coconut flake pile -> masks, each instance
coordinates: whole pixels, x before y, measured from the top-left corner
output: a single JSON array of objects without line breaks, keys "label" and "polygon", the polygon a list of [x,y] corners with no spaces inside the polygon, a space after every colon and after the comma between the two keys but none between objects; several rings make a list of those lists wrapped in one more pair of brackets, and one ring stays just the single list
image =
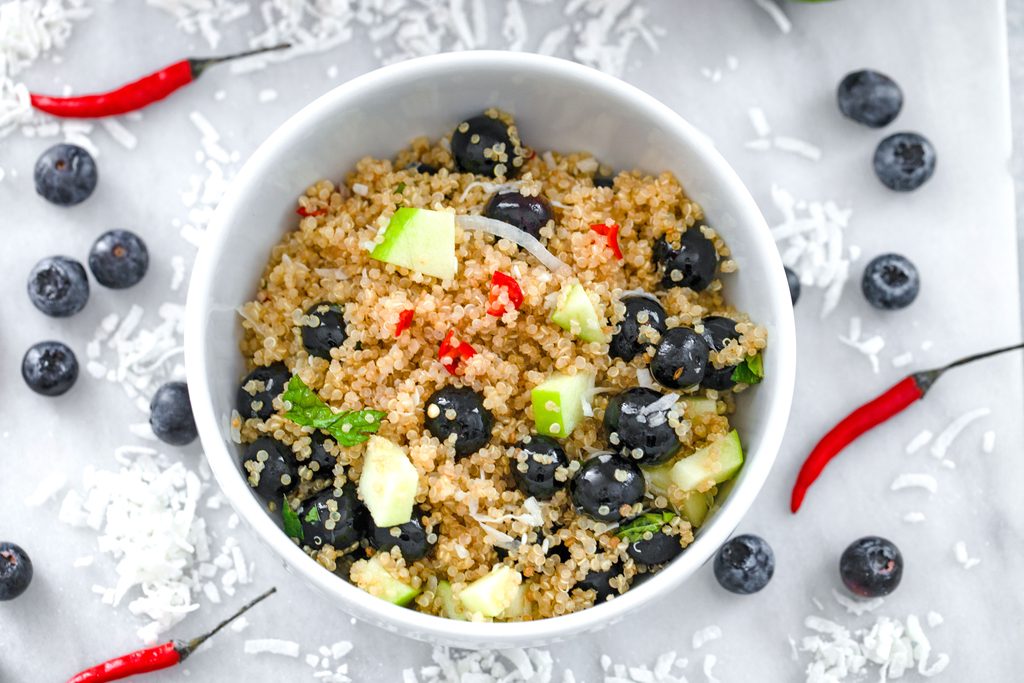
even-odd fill
[{"label": "coconut flake pile", "polygon": [[860,256],[859,248],[843,244],[852,213],[851,209],[841,209],[833,200],[819,201],[797,200],[790,192],[774,184],[771,193],[774,204],[783,219],[772,228],[772,234],[778,244],[784,264],[798,274],[802,287],[816,287],[824,290],[821,318],[825,317],[836,308],[850,274],[850,264]]},{"label": "coconut flake pile", "polygon": [[949,655],[939,654],[932,658],[932,647],[917,616],[909,615],[905,621],[885,616],[878,617],[870,627],[851,630],[836,622],[813,615],[805,618],[805,627],[812,633],[800,639],[799,650],[810,655],[811,660],[806,669],[806,683],[841,683],[845,681],[864,680],[865,676],[874,671],[877,680],[883,681],[901,678],[907,673],[915,671],[922,676],[931,677],[941,673],[949,664]]},{"label": "coconut flake pile", "polygon": [[[252,572],[235,540],[229,536],[215,556],[205,521],[196,511],[205,486],[196,473],[149,448],[123,447],[114,454],[122,466],[118,471],[98,470],[91,466],[84,468],[82,493],[70,490],[61,504],[59,520],[72,526],[93,529],[97,534],[97,549],[116,560],[116,580],[112,586],[95,585],[93,589],[104,603],[116,608],[127,596],[129,612],[148,621],[136,632],[145,643],[155,643],[159,636],[199,607],[198,596],[202,592],[212,603],[220,602],[219,590],[233,595],[236,585],[250,583]],[[213,580],[220,575],[220,590]],[[90,566],[90,562],[75,562],[79,566]]]},{"label": "coconut flake pile", "polygon": [[[621,75],[637,42],[656,52],[663,28],[648,25],[648,8],[637,0],[508,0],[502,4],[481,0],[353,0],[349,2],[326,2],[315,0],[264,1],[257,4],[242,0],[148,0],[149,4],[174,14],[180,30],[203,37],[212,49],[221,43],[225,29],[241,34],[255,22],[248,46],[255,48],[289,42],[294,47],[286,52],[263,55],[232,66],[240,72],[306,54],[325,52],[350,42],[355,36],[370,38],[372,55],[383,65],[439,52],[487,48],[526,50],[563,56],[616,75]],[[524,5],[553,5],[564,17],[557,27],[541,35],[531,36],[529,16],[535,13],[524,11]],[[500,30],[490,31],[489,12],[500,13]]]}]

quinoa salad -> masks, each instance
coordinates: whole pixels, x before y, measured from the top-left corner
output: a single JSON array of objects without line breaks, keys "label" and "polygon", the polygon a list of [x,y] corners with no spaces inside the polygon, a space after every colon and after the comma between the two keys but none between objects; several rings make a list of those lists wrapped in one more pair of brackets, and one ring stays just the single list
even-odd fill
[{"label": "quinoa salad", "polygon": [[714,505],[719,489],[743,467],[741,437],[730,424],[735,394],[761,381],[767,332],[725,300],[722,282],[737,270],[726,243],[670,172],[612,171],[589,153],[533,150],[508,114],[492,109],[466,119],[440,140],[416,138],[393,159],[363,158],[339,185],[322,179],[297,199],[297,225],[273,249],[253,300],[242,307],[242,352],[250,373],[240,380],[233,428],[241,446],[241,473],[296,543],[322,566],[377,597],[433,615],[476,621],[519,621],[561,616],[616,598],[663,567],[684,550]]}]

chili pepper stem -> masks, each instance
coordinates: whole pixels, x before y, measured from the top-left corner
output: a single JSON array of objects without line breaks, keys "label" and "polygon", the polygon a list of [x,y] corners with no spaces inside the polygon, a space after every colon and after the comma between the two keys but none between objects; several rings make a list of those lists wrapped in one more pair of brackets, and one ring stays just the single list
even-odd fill
[{"label": "chili pepper stem", "polygon": [[258,48],[223,56],[200,58],[189,58],[188,60],[192,74],[193,79],[198,78],[208,67],[225,62],[237,60],[252,56],[290,48],[292,44],[286,43],[271,46]]},{"label": "chili pepper stem", "polygon": [[276,592],[276,587],[273,587],[250,601],[233,614],[222,621],[206,633],[201,635],[186,642],[180,641],[175,641],[175,648],[178,652],[182,661],[192,653],[206,641],[232,622],[236,620],[246,612],[256,605]]},{"label": "chili pepper stem", "polygon": [[815,482],[828,463],[859,436],[904,410],[918,400],[924,397],[936,381],[948,370],[979,360],[1007,352],[1024,348],[1024,342],[975,354],[958,359],[944,366],[911,374],[879,396],[850,413],[820,440],[802,465],[791,495],[790,507],[793,514],[798,511],[810,486]]}]

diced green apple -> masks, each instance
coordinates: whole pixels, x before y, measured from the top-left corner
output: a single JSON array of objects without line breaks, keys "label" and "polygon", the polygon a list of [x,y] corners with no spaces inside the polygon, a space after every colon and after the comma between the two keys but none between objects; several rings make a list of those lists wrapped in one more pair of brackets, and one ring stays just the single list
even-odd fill
[{"label": "diced green apple", "polygon": [[672,482],[683,491],[705,491],[715,484],[721,483],[733,477],[743,464],[743,453],[738,433],[734,430],[728,434],[690,455],[679,460],[673,465],[671,474]]},{"label": "diced green apple", "polygon": [[438,582],[436,594],[440,600],[443,608],[444,615],[450,619],[463,620],[467,619],[461,607],[456,601],[451,584],[447,580],[442,580]]},{"label": "diced green apple", "polygon": [[521,575],[515,570],[505,565],[497,565],[486,575],[471,583],[458,593],[457,597],[467,611],[480,614],[485,617],[496,617],[500,615],[514,603],[521,581]]},{"label": "diced green apple", "polygon": [[372,258],[442,279],[451,279],[457,274],[457,262],[455,254],[455,217],[453,212],[406,207],[401,207],[395,211],[384,231],[382,239],[371,252]]},{"label": "diced green apple", "polygon": [[368,442],[358,486],[359,496],[369,511],[375,524],[380,527],[390,527],[410,522],[418,486],[418,472],[402,448],[383,437],[371,436]]},{"label": "diced green apple", "polygon": [[375,556],[368,559],[355,562],[352,566],[350,574],[351,579],[358,587],[374,596],[400,606],[408,605],[422,590],[408,585],[391,575]]},{"label": "diced green apple", "polygon": [[681,400],[684,405],[684,417],[689,418],[706,415],[717,415],[717,400],[701,397],[685,397]]},{"label": "diced green apple", "polygon": [[683,501],[681,505],[680,514],[695,528],[700,527],[703,523],[710,508],[712,497],[710,493],[703,493],[696,491],[691,491]]},{"label": "diced green apple", "polygon": [[585,341],[592,342],[608,342],[609,338],[604,329],[605,323],[604,317],[597,309],[587,292],[580,283],[574,282],[563,286],[550,319],[562,328],[571,332]]},{"label": "diced green apple", "polygon": [[545,381],[533,388],[531,394],[535,425],[538,433],[558,438],[567,438],[583,418],[583,404],[587,394],[594,387],[594,375],[587,373],[578,373],[574,375],[566,375],[554,373]]}]

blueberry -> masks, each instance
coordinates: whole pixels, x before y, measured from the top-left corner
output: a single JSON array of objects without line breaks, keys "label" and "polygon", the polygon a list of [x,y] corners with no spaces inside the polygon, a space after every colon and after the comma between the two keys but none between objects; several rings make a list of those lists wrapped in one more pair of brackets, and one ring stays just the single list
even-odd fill
[{"label": "blueberry", "polygon": [[644,296],[624,296],[621,302],[625,307],[624,317],[617,324],[616,331],[609,344],[609,356],[629,362],[653,344],[646,336],[641,339],[641,326],[648,326],[660,336],[666,329],[665,319],[667,313],[657,300]]},{"label": "blueberry", "polygon": [[609,400],[604,415],[604,426],[609,441],[624,457],[631,458],[646,466],[656,465],[667,461],[679,451],[680,443],[675,431],[668,421],[668,408],[650,411],[649,407],[664,396],[652,388],[636,387],[619,393]]},{"label": "blueberry", "polygon": [[12,600],[20,596],[28,587],[33,577],[33,565],[27,553],[18,545],[8,542],[0,542],[0,601]]},{"label": "blueberry", "polygon": [[[639,566],[656,566],[669,562],[681,553],[683,549],[678,531],[670,529],[668,533],[664,527],[645,533],[643,537],[629,543],[627,553]],[[656,515],[660,519],[664,519],[666,510],[655,510],[648,514]]]},{"label": "blueberry", "polygon": [[[569,460],[562,446],[552,437],[541,435],[532,435],[517,443],[510,454],[509,466],[517,487],[527,495],[540,500],[549,500],[559,490],[565,487],[568,482],[568,470]],[[563,474],[563,479],[557,477],[560,470]]]},{"label": "blueberry", "polygon": [[890,253],[877,256],[866,266],[862,280],[862,291],[868,302],[876,308],[886,310],[898,310],[910,305],[916,298],[920,289],[920,278],[917,268],[904,256]]},{"label": "blueberry", "polygon": [[491,177],[511,178],[518,174],[523,162],[523,153],[516,128],[496,117],[492,112],[471,117],[458,125],[452,135],[450,147],[456,164],[460,171]]},{"label": "blueberry", "polygon": [[656,263],[663,271],[661,283],[664,288],[687,287],[699,292],[707,288],[714,279],[718,266],[718,255],[714,245],[696,225],[683,232],[678,247],[671,245],[663,236],[659,238],[654,247],[654,258]]},{"label": "blueberry", "polygon": [[99,284],[108,288],[119,289],[131,287],[141,281],[148,269],[149,257],[145,242],[133,232],[118,229],[109,231],[101,235],[92,246],[88,260],[89,268]]},{"label": "blueberry", "polygon": [[191,443],[198,435],[191,407],[187,383],[175,381],[167,383],[158,388],[151,401],[149,422],[154,433],[158,438],[168,444],[181,446]]},{"label": "blueberry", "polygon": [[31,346],[22,359],[22,376],[29,388],[39,394],[47,396],[59,396],[68,391],[74,384],[78,376],[79,368],[76,356],[67,345],[56,341],[44,341]]},{"label": "blueberry", "polygon": [[69,206],[84,202],[93,192],[98,182],[98,171],[93,157],[85,149],[71,144],[61,143],[51,147],[42,154],[35,164],[34,180],[37,193],[49,202],[61,206]]},{"label": "blueberry", "polygon": [[869,536],[857,540],[847,547],[840,559],[840,575],[847,588],[855,594],[864,597],[880,597],[892,593],[900,584],[903,568],[903,558],[897,547],[889,540],[874,536]]},{"label": "blueberry", "polygon": [[[721,351],[729,340],[738,340],[740,336],[737,331],[735,321],[724,316],[710,316],[702,320],[704,330],[701,334],[711,351]],[[736,384],[731,377],[735,370],[735,366],[726,366],[722,368],[716,368],[709,360],[701,386],[718,391],[728,390]]]},{"label": "blueberry", "polygon": [[318,431],[311,437],[311,455],[304,463],[315,479],[334,479],[334,469],[337,463],[337,458],[327,450],[326,442],[336,443],[331,436]]},{"label": "blueberry", "polygon": [[875,172],[880,181],[887,187],[896,191],[912,191],[924,184],[933,175],[936,164],[936,153],[930,141],[917,133],[904,132],[894,134],[882,140],[876,149],[873,162]]},{"label": "blueberry", "polygon": [[477,451],[489,442],[494,425],[493,415],[484,407],[482,397],[471,388],[446,386],[438,390],[429,397],[426,406],[425,426],[432,435],[443,442],[452,434],[456,435],[454,449],[457,458],[463,458]]},{"label": "blueberry", "polygon": [[603,453],[594,456],[585,462],[577,472],[570,483],[571,496],[577,508],[595,520],[610,522],[617,522],[623,518],[622,510],[623,506],[631,506],[641,501],[646,491],[644,475],[636,463],[611,453]]},{"label": "blueberry", "polygon": [[411,163],[406,166],[406,170],[412,170],[418,173],[431,175],[437,173],[438,168],[432,165],[417,161]]},{"label": "blueberry", "polygon": [[773,576],[775,565],[773,550],[764,539],[755,535],[747,534],[732,538],[721,547],[715,557],[713,567],[715,576],[722,587],[731,592],[739,594],[750,594],[758,592],[765,587]]},{"label": "blueberry", "polygon": [[540,240],[541,236],[541,229],[554,217],[549,203],[543,196],[527,196],[514,189],[505,191],[499,191],[492,196],[485,207],[483,216],[508,223]]},{"label": "blueberry", "polygon": [[610,169],[602,166],[593,177],[593,183],[595,187],[612,188],[614,184],[615,175]]},{"label": "blueberry", "polygon": [[801,284],[799,278],[795,272],[788,267],[785,267],[786,276],[791,296],[791,300],[793,304],[796,304],[800,296],[801,290]]},{"label": "blueberry", "polygon": [[881,128],[892,122],[900,112],[903,102],[903,95],[898,85],[889,77],[876,71],[865,69],[847,74],[839,84],[837,95],[839,110],[847,117],[857,122],[873,128]]},{"label": "blueberry", "polygon": [[28,296],[35,307],[46,315],[54,317],[66,317],[76,314],[84,308],[89,298],[89,285],[85,269],[78,261],[62,256],[55,256],[42,259],[36,264],[30,273],[27,286]]},{"label": "blueberry", "polygon": [[698,385],[704,378],[709,364],[709,346],[703,337],[690,328],[678,327],[667,330],[662,336],[650,365],[650,369],[654,379],[667,388],[676,389]]},{"label": "blueberry", "polygon": [[270,437],[262,437],[249,444],[243,454],[242,465],[248,483],[262,498],[280,502],[281,496],[294,490],[299,480],[294,454],[289,446]]},{"label": "blueberry", "polygon": [[365,518],[368,518],[353,486],[349,484],[339,490],[332,487],[325,489],[303,503],[297,512],[303,532],[302,543],[316,550],[329,544],[338,551],[346,551],[365,537]]},{"label": "blueberry", "polygon": [[619,594],[618,586],[611,586],[612,580],[618,578],[617,585],[625,582],[622,572],[623,568],[621,562],[617,562],[606,571],[592,570],[580,581],[576,584],[576,588],[584,590],[593,590],[595,594],[595,604],[600,604]]},{"label": "blueberry", "polygon": [[283,362],[275,362],[268,366],[257,367],[244,378],[240,384],[236,396],[236,409],[244,420],[254,418],[265,420],[274,413],[273,400],[285,391],[292,375]]},{"label": "blueberry", "polygon": [[425,515],[420,509],[414,509],[412,518],[409,522],[391,527],[378,527],[367,514],[369,528],[368,538],[373,547],[383,551],[388,551],[394,547],[398,548],[406,562],[411,562],[424,558],[432,549],[435,543],[430,541],[430,532],[424,526],[421,520]]},{"label": "blueberry", "polygon": [[340,346],[344,343],[348,335],[341,305],[324,302],[312,305],[306,312],[301,329],[301,335],[303,344],[308,353],[312,356],[331,360],[331,350]]}]

